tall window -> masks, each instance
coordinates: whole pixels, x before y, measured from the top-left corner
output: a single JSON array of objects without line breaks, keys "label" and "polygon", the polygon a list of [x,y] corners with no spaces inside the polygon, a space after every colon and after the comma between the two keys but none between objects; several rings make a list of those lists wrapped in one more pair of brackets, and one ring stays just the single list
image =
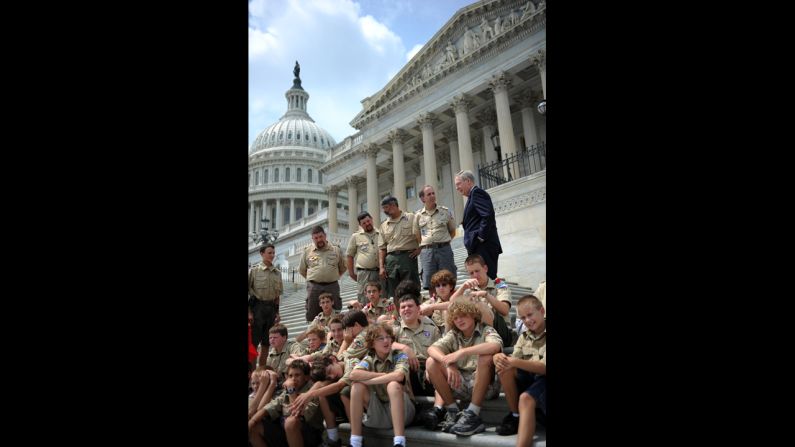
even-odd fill
[{"label": "tall window", "polygon": [[307,171],[307,179],[308,183],[312,183],[312,170],[310,167]]},{"label": "tall window", "polygon": [[291,181],[290,180],[290,168],[288,167],[286,168],[285,169],[285,177],[284,181],[287,182]]},{"label": "tall window", "polygon": [[318,171],[318,184],[322,184],[322,172]]},{"label": "tall window", "polygon": [[279,178],[279,168],[275,168],[274,171],[274,183],[278,183],[280,181]]},{"label": "tall window", "polygon": [[255,171],[255,184],[259,185],[259,171],[257,171],[259,170]]},{"label": "tall window", "polygon": [[265,184],[269,183],[269,171],[270,170],[266,169],[264,171],[264,177],[263,181]]},{"label": "tall window", "polygon": [[301,182],[302,180],[302,170],[301,168],[297,168],[296,173],[296,180],[297,182]]},{"label": "tall window", "polygon": [[406,189],[406,197],[407,199],[412,198],[414,198],[416,194],[415,193],[415,188],[412,184],[412,186],[407,186]]}]

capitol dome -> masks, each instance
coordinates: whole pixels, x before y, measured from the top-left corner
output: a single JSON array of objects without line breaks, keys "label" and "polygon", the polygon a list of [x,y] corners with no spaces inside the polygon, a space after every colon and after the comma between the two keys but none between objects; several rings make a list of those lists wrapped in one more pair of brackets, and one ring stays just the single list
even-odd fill
[{"label": "capitol dome", "polygon": [[296,79],[293,87],[286,92],[285,96],[288,102],[288,109],[284,116],[277,122],[269,126],[256,137],[250,148],[249,154],[253,154],[266,148],[292,146],[304,147],[330,150],[336,143],[328,132],[315,123],[306,111],[309,95],[300,85],[300,80]]}]

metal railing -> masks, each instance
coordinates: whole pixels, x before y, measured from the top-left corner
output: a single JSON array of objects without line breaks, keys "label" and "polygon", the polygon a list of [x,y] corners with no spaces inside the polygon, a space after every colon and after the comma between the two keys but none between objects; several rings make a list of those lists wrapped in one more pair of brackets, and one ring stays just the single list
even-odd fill
[{"label": "metal railing", "polygon": [[306,282],[306,279],[300,275],[298,267],[281,267],[282,281],[290,282],[298,284],[302,284]]},{"label": "metal railing", "polygon": [[484,166],[478,167],[479,181],[480,188],[487,189],[517,179],[531,175],[546,169],[546,144],[542,142],[518,153]]}]

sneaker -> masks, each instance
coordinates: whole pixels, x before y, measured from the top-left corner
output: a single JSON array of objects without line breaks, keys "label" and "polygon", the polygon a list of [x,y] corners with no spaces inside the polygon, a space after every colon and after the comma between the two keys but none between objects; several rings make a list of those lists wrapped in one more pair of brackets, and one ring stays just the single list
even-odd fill
[{"label": "sneaker", "polygon": [[485,431],[485,426],[480,417],[468,409],[460,412],[456,423],[450,430],[451,433],[463,436],[470,436]]},{"label": "sneaker", "polygon": [[437,426],[442,420],[445,414],[445,410],[438,408],[434,406],[423,414],[422,418],[425,428],[429,430],[436,430]]},{"label": "sneaker", "polygon": [[513,435],[518,433],[519,418],[513,416],[510,411],[504,418],[501,425],[496,429],[497,434],[501,436],[506,436]]},{"label": "sneaker", "polygon": [[442,423],[442,431],[446,433],[450,433],[451,428],[455,425],[463,413],[462,411],[458,410],[459,411],[453,410],[448,410]]}]

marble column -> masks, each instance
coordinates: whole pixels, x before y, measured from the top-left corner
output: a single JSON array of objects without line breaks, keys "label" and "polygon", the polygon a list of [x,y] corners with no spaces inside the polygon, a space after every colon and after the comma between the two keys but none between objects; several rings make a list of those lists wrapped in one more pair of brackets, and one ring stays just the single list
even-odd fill
[{"label": "marble column", "polygon": [[461,94],[453,98],[451,105],[455,113],[456,121],[456,126],[458,138],[460,165],[461,170],[468,170],[474,172],[475,168],[473,159],[468,110],[471,105],[471,103],[466,95]]},{"label": "marble column", "polygon": [[541,49],[535,55],[531,56],[531,61],[536,67],[539,70],[542,86],[543,99],[546,99],[546,88],[545,65],[545,49]]},{"label": "marble column", "polygon": [[289,219],[289,223],[294,223],[296,220],[297,212],[296,214],[295,203],[295,198],[290,198],[290,206]]},{"label": "marble column", "polygon": [[423,166],[425,174],[425,183],[433,187],[434,191],[438,190],[437,184],[436,155],[434,145],[433,124],[434,114],[430,113],[423,113],[418,116],[417,123],[420,127],[422,134],[422,143],[424,155],[423,160]]},{"label": "marble column", "polygon": [[479,121],[483,123],[482,133],[483,143],[483,151],[485,156],[486,164],[490,164],[498,160],[498,156],[491,137],[495,134],[496,115],[494,109],[486,109],[477,115]]},{"label": "marble column", "polygon": [[418,158],[418,162],[416,166],[417,175],[423,177],[423,181],[424,183],[416,185],[416,189],[417,197],[419,192],[427,182],[425,173],[424,162],[424,153],[422,144],[415,143],[412,147],[414,151]]},{"label": "marble column", "polygon": [[305,218],[308,216],[309,204],[309,200],[310,199],[306,198],[304,200],[304,205],[302,213],[303,214],[303,218]]},{"label": "marble column", "polygon": [[259,207],[257,206],[257,202],[252,202],[251,204],[253,212],[253,222],[252,231],[255,232],[259,232],[260,226],[260,212],[261,214]]},{"label": "marble column", "polygon": [[535,102],[530,92],[525,92],[514,100],[520,105],[522,120],[523,133],[526,147],[520,149],[524,150],[538,143],[538,138],[536,132],[536,127],[533,112],[535,108],[533,106]]},{"label": "marble column", "polygon": [[255,202],[250,202],[249,217],[249,233],[256,231],[256,206]]},{"label": "marble column", "polygon": [[[508,93],[508,89],[511,83],[508,73],[500,72],[493,76],[489,84],[494,93],[497,118],[497,123],[503,161],[516,154],[516,146],[512,123]],[[516,179],[518,175],[518,171],[516,163],[506,167],[506,170],[510,169],[512,175],[511,178]]]},{"label": "marble column", "polygon": [[377,154],[379,149],[377,145],[371,143],[365,146],[362,151],[366,159],[367,205],[368,211],[373,219],[373,223],[376,228],[380,228],[380,216],[381,210],[378,192],[378,185],[376,161]]},{"label": "marble column", "polygon": [[272,228],[275,229],[281,228],[283,226],[283,222],[281,206],[281,199],[276,199],[276,222],[272,223]]},{"label": "marble column", "polygon": [[328,195],[329,199],[329,210],[328,214],[329,230],[330,233],[337,233],[338,229],[337,214],[337,194],[339,190],[339,186],[332,185],[327,188]]},{"label": "marble column", "polygon": [[350,176],[346,178],[346,182],[348,189],[348,201],[349,211],[348,209],[349,230],[351,234],[358,231],[358,225],[357,216],[359,212],[358,209],[358,186],[359,178],[355,176]]},{"label": "marble column", "polygon": [[[451,177],[454,184],[455,180],[455,176],[460,170],[460,162],[458,144],[457,133],[455,127],[451,127],[448,131],[444,133],[449,143],[449,147],[451,170]],[[453,201],[453,211],[456,224],[460,223],[461,221],[463,210],[463,198],[454,187],[452,193]]]},{"label": "marble column", "polygon": [[397,198],[400,209],[407,209],[406,187],[403,142],[407,135],[402,129],[396,129],[389,132],[388,137],[392,144],[394,181],[394,196]]}]

